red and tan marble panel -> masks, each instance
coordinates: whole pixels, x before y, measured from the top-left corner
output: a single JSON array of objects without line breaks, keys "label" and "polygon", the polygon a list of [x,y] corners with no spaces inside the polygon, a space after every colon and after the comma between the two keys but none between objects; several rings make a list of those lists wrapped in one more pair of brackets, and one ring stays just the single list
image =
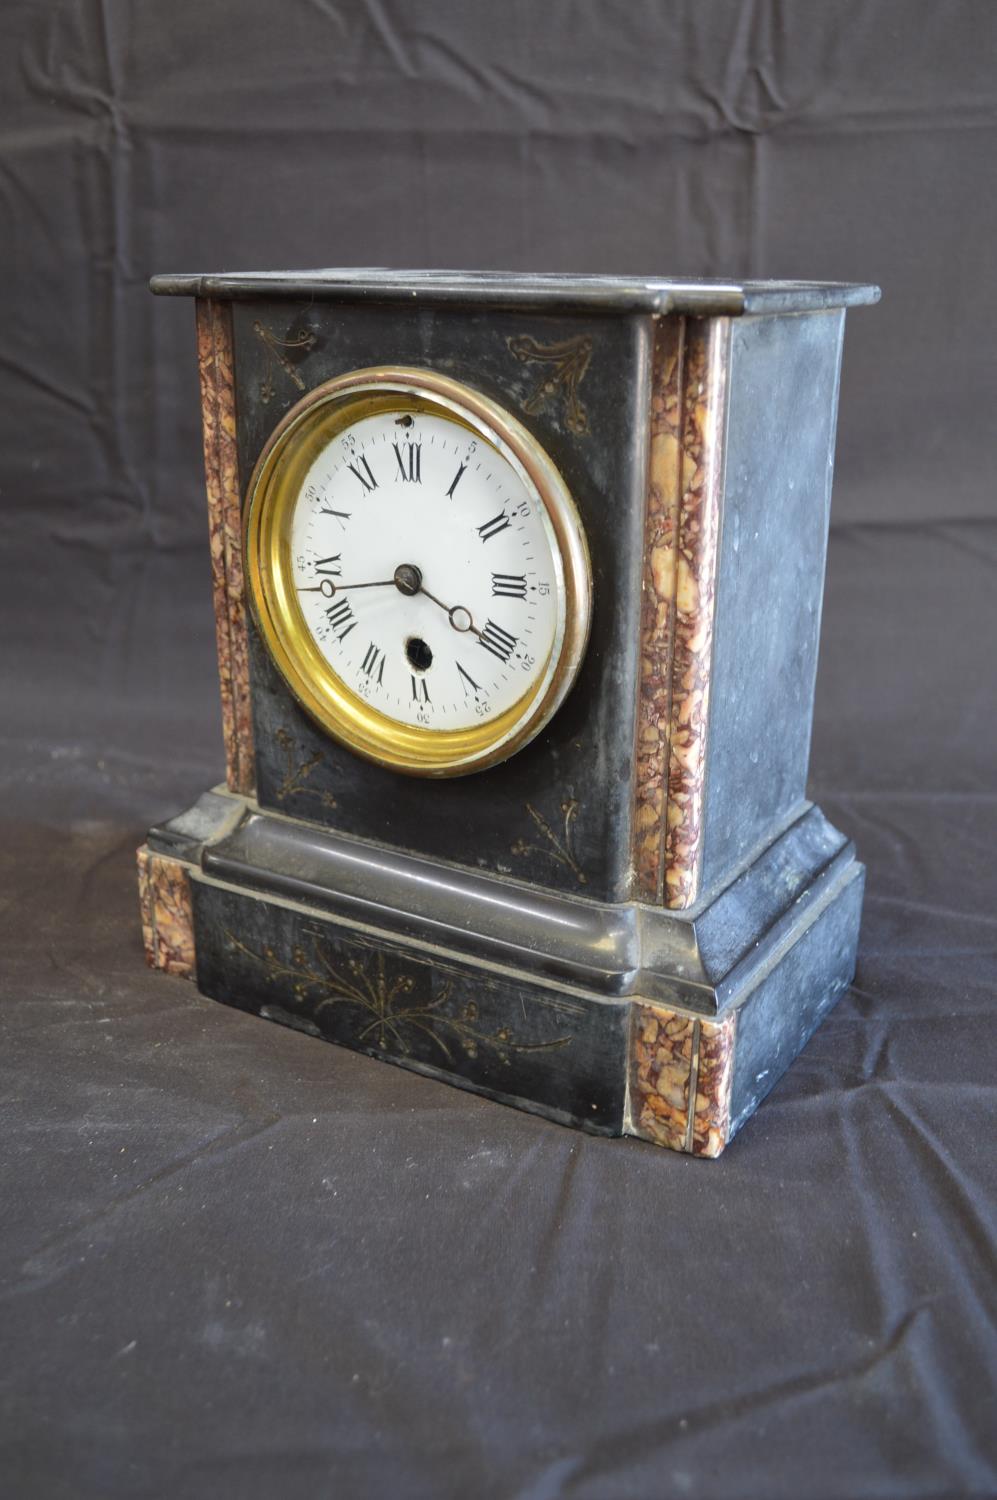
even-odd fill
[{"label": "red and tan marble panel", "polygon": [[663,901],[664,852],[671,698],[672,647],[674,632],[676,538],[680,503],[687,463],[681,450],[682,374],[686,320],[665,317],[656,323],[652,365],[652,379],[641,615],[640,660],[635,783],[635,866],[637,899],[657,904]]},{"label": "red and tan marble panel", "polygon": [[713,1159],[723,1151],[729,1135],[729,1109],[736,1025],[735,1014],[715,1022],[647,1003],[634,1002],[631,1077],[631,1116],[633,1133],[658,1145]]},{"label": "red and tan marble panel", "polygon": [[150,966],[181,977],[193,978],[195,973],[195,957],[191,897],[187,866],[182,862],[149,850],[146,845],[137,850],[142,927],[147,961]]},{"label": "red and tan marble panel", "polygon": [[725,401],[724,358],[729,328],[727,320],[701,320],[666,317],[656,323],[653,349],[642,599],[636,764],[634,867],[637,899],[682,910],[696,899],[698,884],[722,465],[721,440]]},{"label": "red and tan marble panel", "polygon": [[679,910],[692,904],[698,895],[703,804],[706,778],[706,750],[722,472],[722,440],[725,396],[725,357],[730,326],[727,319],[689,320],[686,325],[684,360],[681,444],[683,473],[674,561],[675,579],[674,641],[672,649],[668,786],[665,843],[664,904]]},{"label": "red and tan marble panel", "polygon": [[241,502],[237,459],[234,375],[231,314],[228,304],[201,298],[196,303],[198,356],[201,386],[203,436],[217,642],[228,787],[234,791],[250,795],[254,791],[253,740],[249,690],[248,650],[242,553]]}]

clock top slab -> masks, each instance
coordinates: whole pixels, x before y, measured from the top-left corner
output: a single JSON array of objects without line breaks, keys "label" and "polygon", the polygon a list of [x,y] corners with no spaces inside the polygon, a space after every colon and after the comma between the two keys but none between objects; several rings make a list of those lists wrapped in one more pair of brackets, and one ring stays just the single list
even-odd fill
[{"label": "clock top slab", "polygon": [[872,304],[879,300],[880,288],[870,284],[811,281],[698,279],[447,270],[400,270],[377,268],[325,268],[293,271],[160,274],[149,281],[153,293],[227,300],[309,296],[317,299],[440,304],[474,301],[498,307],[563,309],[699,316],[727,316],[789,314]]}]

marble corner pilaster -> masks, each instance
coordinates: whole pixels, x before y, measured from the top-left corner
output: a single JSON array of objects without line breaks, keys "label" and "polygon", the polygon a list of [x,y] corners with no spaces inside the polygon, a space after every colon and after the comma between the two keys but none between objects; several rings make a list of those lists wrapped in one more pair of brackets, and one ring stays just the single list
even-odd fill
[{"label": "marble corner pilaster", "polygon": [[715,1158],[722,1153],[730,1135],[730,1103],[737,1016],[733,1013],[715,1021],[654,1005],[634,1001],[632,1024],[631,1095],[631,1133],[655,1144],[697,1156]]},{"label": "marble corner pilaster", "polygon": [[236,410],[231,310],[229,304],[201,298],[196,303],[197,335],[206,487],[227,784],[233,792],[252,793],[254,786],[253,737],[249,681],[249,655],[242,553],[241,497],[236,444]]},{"label": "marble corner pilaster", "polygon": [[192,903],[187,865],[142,846],[137,852],[139,894],[144,945],[148,966],[177,976],[194,979],[196,972]]},{"label": "marble corner pilaster", "polygon": [[653,345],[643,572],[635,796],[635,880],[638,899],[682,911],[698,897],[721,489],[727,319],[699,320],[669,317],[657,321]]}]

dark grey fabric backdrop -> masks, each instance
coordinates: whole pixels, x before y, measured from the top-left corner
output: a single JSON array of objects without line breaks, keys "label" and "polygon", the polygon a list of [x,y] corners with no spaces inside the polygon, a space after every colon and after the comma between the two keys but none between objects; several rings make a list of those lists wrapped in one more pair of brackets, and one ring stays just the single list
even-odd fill
[{"label": "dark grey fabric backdrop", "polygon": [[[3,787],[0,1486],[20,1497],[515,1496],[923,1497],[997,1494],[994,1238],[997,516],[994,503],[997,6],[958,0],[803,4],[425,0],[6,0],[0,11],[0,476]],[[186,805],[221,773],[191,307],[148,296],[149,273],[350,263],[877,280],[882,307],[849,315],[812,790],[870,863],[858,983],[719,1165],[573,1134],[215,1006],[142,966],[131,853],[146,826]]]}]

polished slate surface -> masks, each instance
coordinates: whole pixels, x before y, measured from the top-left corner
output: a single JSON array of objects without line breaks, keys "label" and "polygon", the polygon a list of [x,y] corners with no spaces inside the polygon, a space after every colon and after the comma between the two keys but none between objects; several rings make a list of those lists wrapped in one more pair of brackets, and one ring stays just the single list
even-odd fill
[{"label": "polished slate surface", "polygon": [[651,907],[572,899],[347,837],[260,810],[254,801],[217,788],[148,836],[149,847],[185,860],[191,869],[198,988],[206,995],[289,1027],[597,1133],[620,1134],[631,1126],[626,1077],[631,997],[712,1016],[737,1012],[729,1119],[733,1136],[772,1089],[853,978],[864,876],[852,844],[812,806],[734,876],[727,889],[682,915]]},{"label": "polished slate surface", "polygon": [[650,278],[433,270],[401,270],[376,268],[336,268],[294,271],[160,274],[151,278],[150,288],[158,294],[220,297],[235,299],[302,295],[311,299],[438,303],[486,300],[497,306],[536,308],[580,308],[699,315],[733,315],[813,311],[828,308],[868,305],[879,300],[879,287],[857,283]]},{"label": "polished slate surface", "polygon": [[[481,959],[485,944],[470,940],[462,953],[441,945],[430,923],[418,936],[398,934],[402,924],[372,926],[330,915],[273,893],[273,881],[234,885],[195,870],[191,878],[198,989],[207,996],[313,1037],[342,1045],[590,1132],[618,1135],[633,1130],[638,1105],[628,1108],[628,1038],[636,1022],[626,998],[589,991],[549,975],[542,959],[515,969]],[[736,1013],[728,1142],[773,1088],[854,977],[864,871],[845,849],[757,940],[717,990],[726,1011]],[[711,997],[657,981],[665,1004],[704,1002]],[[645,970],[631,979],[639,996],[655,990]]]},{"label": "polished slate surface", "polygon": [[860,928],[865,869],[852,863],[840,880],[825,882],[802,930],[799,921],[779,934],[780,941],[774,952],[760,963],[758,972],[736,972],[727,983],[736,996],[739,985],[753,985],[738,1013],[730,1107],[730,1127],[732,1135],[751,1122],[755,1110],[765,1100],[846,991],[855,974],[857,939]]},{"label": "polished slate surface", "polygon": [[850,323],[841,312],[731,322],[723,500],[719,537],[707,765],[708,785],[701,842],[702,889],[709,890],[805,798],[829,519],[833,512],[831,491],[842,340]]},{"label": "polished slate surface", "polygon": [[254,802],[221,791],[205,794],[194,808],[149,833],[150,846],[198,865],[212,878],[329,912],[340,918],[460,952],[609,995],[642,995],[712,1012],[731,1003],[789,929],[805,920],[810,905],[855,872],[855,848],[812,806],[732,878],[729,885],[683,915],[632,903],[610,904],[533,889],[525,884],[447,865],[261,811]]},{"label": "polished slate surface", "polygon": [[[319,732],[289,693],[250,619],[250,654],[259,798],[266,806],[365,838],[597,899],[620,901],[632,896],[635,715],[648,406],[650,320],[627,316],[533,317],[480,306],[473,310],[314,304],[302,298],[299,303],[236,302],[233,309],[240,474],[245,488],[268,434],[305,389],[350,369],[382,364],[418,365],[466,380],[523,418],[565,477],[586,532],[593,566],[593,617],[589,645],[577,683],[551,724],[519,754],[483,775],[420,783],[360,760]],[[710,695],[701,891],[721,889],[744,860],[804,803],[833,457],[843,312],[733,320],[723,350],[728,405],[717,415],[726,430],[714,644],[715,680]],[[523,335],[547,347],[588,339],[592,355],[577,393],[586,419],[580,427],[556,387],[533,407],[537,376],[512,356],[511,345]]]},{"label": "polished slate surface", "polygon": [[627,1007],[522,981],[516,974],[478,967],[425,944],[405,944],[384,933],[355,928],[202,879],[195,879],[192,892],[199,990],[212,998],[305,1033],[469,1088],[596,1133],[619,1135],[623,1125],[629,1016]]},{"label": "polished slate surface", "polygon": [[[576,684],[548,727],[511,759],[476,776],[427,781],[403,776],[363,761],[326,737],[298,707],[250,622],[251,673],[259,798],[263,805],[373,840],[521,878],[555,889],[615,901],[630,895],[636,650],[639,622],[650,326],[638,317],[555,317],[497,312],[251,302],[233,305],[240,472],[246,485],[265,439],[306,388],[348,370],[386,363],[429,367],[466,382],[508,407],[546,448],[572,493],[587,535],[593,570],[593,615],[588,647]],[[585,430],[574,430],[560,391],[531,414],[523,408],[537,388],[537,370],[514,357],[508,341],[524,334],[545,344],[592,338],[592,358],[578,392],[586,415]],[[277,367],[259,326],[292,345],[306,330],[315,340],[290,352],[300,386]],[[565,861],[537,818],[572,852]],[[575,805],[568,838],[564,808]],[[307,780],[292,773],[310,762]]]}]

